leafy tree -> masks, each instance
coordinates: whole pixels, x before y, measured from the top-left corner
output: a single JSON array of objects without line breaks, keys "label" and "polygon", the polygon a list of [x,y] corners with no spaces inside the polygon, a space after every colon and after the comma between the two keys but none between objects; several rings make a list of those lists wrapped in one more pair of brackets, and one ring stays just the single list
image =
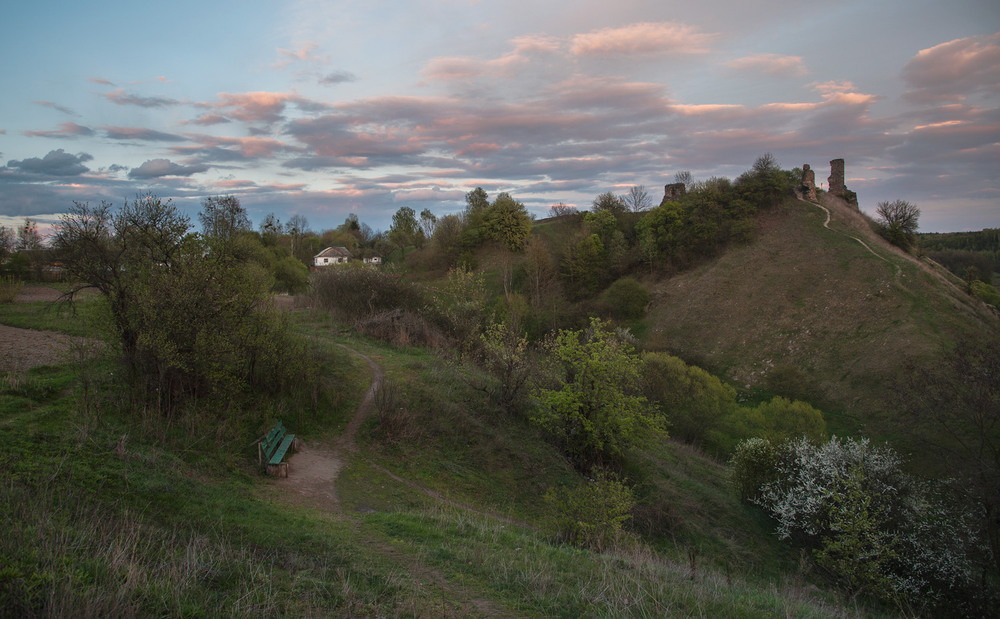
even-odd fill
[{"label": "leafy tree", "polygon": [[592,208],[593,212],[608,211],[617,218],[624,214],[628,208],[625,201],[622,197],[616,195],[612,192],[606,192],[597,196],[593,201]]},{"label": "leafy tree", "polygon": [[515,200],[507,193],[500,193],[494,201],[485,212],[482,218],[482,227],[486,237],[502,244],[512,251],[522,252],[526,246],[531,228],[531,219],[523,203]]},{"label": "leafy tree", "polygon": [[202,209],[199,214],[199,219],[202,225],[203,234],[207,237],[221,241],[227,242],[242,232],[251,231],[251,224],[246,211],[241,205],[237,197],[230,195],[228,196],[217,196],[205,198],[202,203]]},{"label": "leafy tree", "polygon": [[391,243],[398,247],[401,252],[405,254],[405,248],[415,242],[419,230],[419,226],[415,212],[411,207],[405,206],[397,210],[392,219],[392,224],[389,231],[389,239]]},{"label": "leafy tree", "polygon": [[943,488],[919,482],[904,472],[902,459],[891,448],[871,445],[868,440],[834,439],[818,445],[804,438],[788,442],[781,447],[773,471],[752,500],[776,519],[779,538],[794,540],[812,548],[818,563],[848,587],[894,602],[904,608],[911,606],[966,604],[977,593],[972,561],[979,543],[971,523],[975,515],[950,498]]},{"label": "leafy tree", "polygon": [[273,212],[267,214],[259,226],[259,231],[263,242],[265,246],[276,246],[283,230],[281,222]]},{"label": "leafy tree", "polygon": [[607,255],[599,234],[590,234],[572,246],[563,259],[562,264],[564,275],[573,291],[580,295],[588,295],[598,291],[604,283],[607,272]]},{"label": "leafy tree", "polygon": [[461,249],[461,237],[463,226],[461,219],[456,215],[451,214],[443,217],[437,222],[431,242],[439,266],[446,268],[452,268],[457,264]]},{"label": "leafy tree", "polygon": [[308,252],[303,245],[303,240],[309,232],[309,224],[307,219],[304,215],[298,214],[294,214],[285,224],[285,233],[288,237],[290,244],[290,250],[292,255],[301,260],[306,264],[311,264],[310,259],[316,252],[310,248]]},{"label": "leafy tree", "polygon": [[634,319],[641,318],[645,313],[650,297],[648,290],[633,278],[622,278],[615,282],[603,293],[603,297],[610,308],[613,316],[620,319]]},{"label": "leafy tree", "polygon": [[879,233],[891,243],[905,249],[915,244],[920,208],[904,200],[878,202],[876,208],[876,221]]},{"label": "leafy tree", "polygon": [[945,467],[940,473],[960,479],[968,492],[968,499],[980,505],[983,516],[981,527],[990,546],[995,573],[1000,573],[1000,337],[980,335],[977,339],[965,338],[959,341],[953,349],[935,359],[933,364],[908,364],[902,380],[895,388],[903,414],[899,418],[899,430],[912,439],[937,462]]},{"label": "leafy tree", "polygon": [[226,249],[241,247],[240,243],[213,246],[197,236],[186,234],[190,223],[172,204],[147,195],[114,210],[108,202],[95,207],[75,202],[56,228],[55,247],[71,275],[85,286],[94,286],[107,297],[112,321],[126,368],[141,393],[155,397],[162,410],[171,411],[188,397],[206,397],[224,407],[231,405],[246,388],[282,388],[292,385],[291,375],[307,381],[310,370],[302,362],[301,346],[293,341],[287,327],[270,309],[271,281],[263,267],[251,260],[235,256]]},{"label": "leafy tree", "polygon": [[552,343],[552,353],[556,366],[559,387],[551,389],[538,389],[533,393],[538,405],[531,420],[545,431],[582,470],[593,465],[620,459],[628,448],[643,434],[659,429],[659,423],[649,412],[645,399],[639,392],[643,363],[629,342],[610,330],[607,324],[592,317],[590,328],[583,332],[561,330]]},{"label": "leafy tree", "polygon": [[465,217],[466,223],[472,226],[478,226],[482,215],[490,205],[487,192],[480,187],[476,188],[465,195],[466,204]]},{"label": "leafy tree", "polygon": [[535,369],[529,350],[527,338],[508,323],[491,323],[481,335],[476,357],[478,364],[494,378],[493,384],[480,388],[489,393],[498,406],[505,412],[512,413],[517,410],[526,392],[528,383]]}]

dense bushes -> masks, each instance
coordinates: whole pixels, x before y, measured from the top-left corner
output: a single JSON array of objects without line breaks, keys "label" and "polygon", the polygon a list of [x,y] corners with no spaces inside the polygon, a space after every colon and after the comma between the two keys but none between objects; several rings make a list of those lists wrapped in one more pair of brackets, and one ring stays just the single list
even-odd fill
[{"label": "dense bushes", "polygon": [[908,610],[931,606],[940,611],[975,612],[975,604],[983,600],[973,592],[975,559],[985,551],[974,527],[977,515],[947,494],[947,488],[921,482],[903,472],[901,458],[888,446],[872,446],[867,440],[833,439],[818,445],[804,438],[776,445],[759,438],[739,445],[731,461],[733,481],[743,498],[763,508],[777,521],[777,536],[810,547],[817,564],[846,587],[890,601]]},{"label": "dense bushes", "polygon": [[106,202],[97,207],[76,203],[58,224],[53,245],[72,277],[98,289],[107,299],[119,352],[136,392],[155,401],[162,410],[172,413],[181,402],[196,398],[226,408],[241,400],[248,391],[265,390],[281,391],[293,384],[309,383],[311,371],[285,322],[271,308],[271,279],[265,268],[241,255],[233,238],[217,239],[188,234],[189,222],[172,204],[147,195],[116,209]]},{"label": "dense bushes", "polygon": [[778,396],[754,406],[745,406],[738,402],[736,390],[704,370],[665,353],[652,352],[644,354],[644,393],[667,421],[672,435],[686,442],[701,446],[714,455],[723,456],[729,454],[739,440],[755,437],[777,440],[807,436],[815,441],[825,438],[825,423],[822,413],[807,403]]},{"label": "dense bushes", "polygon": [[415,311],[424,305],[424,298],[421,290],[399,274],[359,264],[341,266],[322,269],[313,274],[310,294],[313,305],[329,312],[338,319],[351,322],[380,313],[393,310]]}]

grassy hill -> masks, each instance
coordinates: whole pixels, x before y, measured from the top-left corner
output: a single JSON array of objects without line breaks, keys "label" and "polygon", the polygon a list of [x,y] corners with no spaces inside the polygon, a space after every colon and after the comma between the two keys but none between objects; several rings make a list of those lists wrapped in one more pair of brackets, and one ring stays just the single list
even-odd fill
[{"label": "grassy hill", "polygon": [[[65,363],[5,374],[0,385],[0,526],[0,616],[632,616],[855,616],[864,610],[823,589],[794,552],[774,539],[768,519],[738,501],[728,485],[724,466],[671,442],[648,444],[633,453],[626,464],[647,515],[625,541],[600,553],[561,544],[551,535],[543,494],[550,486],[586,483],[528,424],[498,416],[475,385],[474,371],[420,349],[399,349],[368,340],[348,338],[324,318],[301,314],[298,328],[342,367],[333,407],[316,410],[277,407],[271,411],[314,447],[335,445],[371,378],[363,361],[340,350],[341,342],[377,361],[399,392],[399,415],[389,426],[375,413],[365,422],[337,480],[337,506],[293,495],[281,482],[258,473],[252,437],[271,422],[269,416],[248,417],[245,431],[216,427],[211,419],[189,414],[169,419],[124,406],[115,385],[114,366],[101,359],[68,358]],[[41,303],[0,307],[0,319],[56,329],[91,334],[94,299],[79,314],[56,317]]]},{"label": "grassy hill", "polygon": [[960,337],[998,330],[1000,321],[985,305],[962,292],[959,280],[931,262],[920,260],[893,247],[872,232],[861,214],[827,195],[830,223],[825,228],[826,213],[818,206],[791,199],[779,207],[759,213],[754,243],[731,248],[719,257],[692,270],[652,283],[653,299],[646,322],[647,347],[665,349],[728,379],[744,390],[792,391],[785,394],[809,400],[827,412],[831,430],[842,433],[863,430],[885,432],[884,415],[892,415],[891,388],[909,362],[931,364]]}]

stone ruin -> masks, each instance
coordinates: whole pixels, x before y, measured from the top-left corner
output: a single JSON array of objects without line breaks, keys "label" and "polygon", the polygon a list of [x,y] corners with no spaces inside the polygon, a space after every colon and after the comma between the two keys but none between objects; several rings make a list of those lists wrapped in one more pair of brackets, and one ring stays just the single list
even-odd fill
[{"label": "stone ruin", "polygon": [[828,179],[828,192],[843,199],[856,208],[858,208],[857,197],[856,193],[846,188],[845,180],[845,162],[843,158],[830,160],[831,169],[831,173]]},{"label": "stone ruin", "polygon": [[804,198],[811,201],[816,201],[817,199],[815,180],[815,173],[811,168],[809,164],[803,164],[802,185]]},{"label": "stone ruin", "polygon": [[674,183],[665,185],[665,191],[662,203],[673,201],[685,195],[686,191],[686,187],[684,183]]},{"label": "stone ruin", "polygon": [[[845,182],[845,161],[842,157],[830,161],[831,173],[828,179],[828,194],[839,197],[858,210],[857,194],[847,188]],[[803,164],[800,188],[803,194],[803,198],[812,201],[817,201],[817,194],[815,180],[815,173],[808,164]]]}]

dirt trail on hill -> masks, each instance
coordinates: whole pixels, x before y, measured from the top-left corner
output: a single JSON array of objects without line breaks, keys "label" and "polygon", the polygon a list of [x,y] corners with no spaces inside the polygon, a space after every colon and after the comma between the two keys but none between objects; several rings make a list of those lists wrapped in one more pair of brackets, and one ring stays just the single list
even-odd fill
[{"label": "dirt trail on hill", "polygon": [[340,511],[340,505],[336,490],[336,480],[340,471],[344,466],[346,458],[357,449],[355,440],[358,429],[372,408],[375,396],[384,379],[384,372],[380,366],[368,356],[343,345],[338,345],[349,352],[365,359],[369,366],[372,376],[371,384],[356,412],[342,434],[328,443],[318,441],[302,442],[299,451],[288,458],[288,477],[279,479],[278,483],[289,493],[294,495],[299,501],[321,509]]},{"label": "dirt trail on hill", "polygon": [[[355,414],[341,435],[328,442],[313,441],[302,444],[299,451],[288,458],[288,477],[276,480],[288,501],[328,511],[340,512],[341,508],[336,489],[336,479],[350,455],[357,451],[356,436],[361,424],[371,411],[377,393],[384,379],[384,371],[371,357],[338,343],[341,348],[366,360],[372,373],[371,383]],[[460,616],[507,617],[509,613],[496,607],[492,601],[480,598],[464,586],[450,582],[444,574],[388,544],[369,539],[363,542],[377,552],[391,559],[420,583],[429,583],[447,594],[450,602],[458,605]],[[472,507],[447,499],[439,493],[402,478],[369,461],[370,465],[397,481],[441,502],[475,513],[486,515]],[[441,609],[454,612],[455,608]],[[442,594],[442,605],[446,599]]]}]

